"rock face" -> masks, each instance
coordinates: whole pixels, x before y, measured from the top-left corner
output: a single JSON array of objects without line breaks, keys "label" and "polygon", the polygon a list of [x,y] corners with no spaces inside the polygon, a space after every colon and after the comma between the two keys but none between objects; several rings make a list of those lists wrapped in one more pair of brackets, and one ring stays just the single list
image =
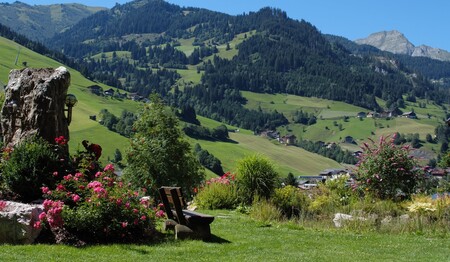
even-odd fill
[{"label": "rock face", "polygon": [[34,228],[34,223],[39,221],[39,214],[43,211],[42,206],[25,204],[15,202],[5,201],[7,206],[0,211],[0,243],[3,244],[7,243],[10,244],[32,244],[41,231],[41,228]]},{"label": "rock face", "polygon": [[32,69],[28,68],[20,70],[13,70],[10,72],[8,85],[5,89],[5,101],[1,113],[1,126],[4,145],[14,146],[30,136],[37,135],[52,143],[56,137],[63,136],[69,138],[68,124],[64,112],[65,100],[70,82],[70,75],[66,68],[60,67],[56,69]]},{"label": "rock face", "polygon": [[373,46],[381,50],[391,52],[395,54],[403,54],[411,56],[416,56],[427,57],[443,61],[450,61],[450,52],[444,50],[423,45],[415,47],[401,32],[394,30],[392,31],[385,31],[374,33],[370,35],[366,38],[354,40],[358,44],[364,44]]}]

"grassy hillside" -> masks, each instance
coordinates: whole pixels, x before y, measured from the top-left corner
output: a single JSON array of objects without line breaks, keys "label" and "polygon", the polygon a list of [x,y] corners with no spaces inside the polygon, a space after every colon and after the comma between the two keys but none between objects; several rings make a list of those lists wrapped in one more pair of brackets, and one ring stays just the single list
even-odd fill
[{"label": "grassy hillside", "polygon": [[[404,112],[412,111],[416,112],[418,119],[412,119],[397,117],[389,119],[371,118],[366,118],[360,119],[356,117],[358,112],[367,112],[370,110],[340,102],[317,98],[312,98],[281,94],[263,94],[244,91],[241,93],[248,101],[245,106],[250,109],[261,109],[267,111],[271,111],[276,110],[284,114],[291,123],[278,129],[283,134],[291,133],[302,139],[315,141],[334,142],[340,143],[347,136],[352,136],[359,145],[369,138],[376,139],[380,136],[384,136],[391,135],[397,132],[404,134],[418,134],[423,143],[422,150],[432,155],[439,151],[440,144],[425,143],[425,138],[427,134],[434,135],[434,131],[437,126],[444,123],[445,115],[445,107],[439,106],[426,100],[422,100],[418,99],[416,103],[409,102],[405,102]],[[317,117],[317,123],[310,126],[292,123],[292,116],[297,110],[301,110],[305,112],[312,113]],[[344,148],[353,151],[360,149],[359,146],[350,144],[340,144]],[[378,99],[379,105],[385,105],[384,101]]]},{"label": "grassy hillside", "polygon": [[[278,170],[281,176],[286,176],[290,171],[295,175],[316,175],[321,171],[328,168],[343,168],[340,164],[330,159],[309,152],[297,147],[291,146],[286,146],[259,136],[255,136],[251,131],[247,130],[239,129],[239,132],[230,132],[230,138],[233,142],[223,142],[203,141],[191,139],[192,143],[199,143],[205,149],[212,153],[223,162],[224,171],[234,171],[236,167],[236,160],[252,154],[259,153],[272,159]],[[206,118],[198,117],[203,126],[211,128],[217,127],[220,123]],[[229,126],[232,131],[237,128]]]},{"label": "grassy hillside", "polygon": [[[230,133],[232,143],[198,140],[191,140],[192,144],[200,143],[202,147],[212,153],[222,161],[225,170],[234,172],[236,165],[236,160],[256,152],[266,155],[274,161],[281,175],[285,176],[289,172],[299,175],[311,175],[316,174],[325,168],[340,167],[338,163],[315,154],[310,153],[296,147],[286,147],[254,135],[251,131],[241,129],[239,133]],[[98,114],[101,109],[106,108],[118,117],[124,109],[135,112],[140,107],[138,103],[127,100],[120,100],[92,95],[86,88],[91,85],[97,84],[105,88],[110,88],[102,84],[96,83],[85,78],[77,71],[69,68],[72,77],[69,92],[75,94],[80,102],[74,107],[73,119],[69,128],[71,138],[70,142],[71,152],[78,148],[82,149],[81,141],[85,139],[91,142],[100,144],[103,148],[103,155],[101,160],[105,162],[108,157],[113,158],[115,149],[119,149],[123,152],[128,146],[128,139],[110,131],[96,122],[89,119],[90,115]],[[61,64],[25,48],[21,48],[17,65],[14,64],[19,46],[15,43],[4,38],[0,38],[0,81],[7,83],[8,74],[11,69],[22,69],[22,64],[25,60],[28,66],[33,68],[48,67],[57,67]],[[199,117],[203,125],[212,128],[216,127],[222,123],[205,118]],[[236,129],[234,126],[229,129]]]}]

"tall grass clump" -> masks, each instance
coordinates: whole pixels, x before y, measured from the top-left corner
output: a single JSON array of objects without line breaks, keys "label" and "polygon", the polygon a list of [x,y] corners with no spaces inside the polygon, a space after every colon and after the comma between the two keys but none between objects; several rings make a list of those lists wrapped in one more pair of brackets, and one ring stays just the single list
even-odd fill
[{"label": "tall grass clump", "polygon": [[275,170],[275,168],[268,158],[261,156],[263,155],[255,154],[257,155],[248,156],[237,162],[237,172],[236,176],[238,185],[239,193],[245,203],[252,203],[256,196],[263,198],[269,198],[273,192],[278,182],[278,174]]},{"label": "tall grass clump", "polygon": [[252,205],[250,212],[250,217],[261,222],[265,225],[269,225],[273,222],[276,222],[281,220],[283,216],[281,210],[274,204],[269,200],[265,199],[261,199],[258,197],[256,197],[255,200]]}]

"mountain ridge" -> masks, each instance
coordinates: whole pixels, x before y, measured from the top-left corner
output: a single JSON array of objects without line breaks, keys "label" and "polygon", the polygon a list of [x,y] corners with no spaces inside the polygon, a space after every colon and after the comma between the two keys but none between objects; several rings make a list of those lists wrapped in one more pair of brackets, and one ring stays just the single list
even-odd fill
[{"label": "mountain ridge", "polygon": [[356,39],[354,42],[361,45],[361,44],[373,46],[383,51],[387,51],[396,54],[401,54],[416,57],[427,57],[443,61],[450,61],[450,52],[445,50],[425,45],[416,46],[409,41],[404,34],[396,30],[389,31],[383,31],[370,34],[367,38]]},{"label": "mountain ridge", "polygon": [[106,8],[88,6],[76,3],[66,4],[38,5],[29,5],[19,1],[17,1],[11,4],[7,3],[0,3],[0,24],[7,26],[13,30],[27,36],[29,39],[41,42],[48,38],[50,38],[54,35],[65,30],[82,19],[101,10],[106,10]]}]

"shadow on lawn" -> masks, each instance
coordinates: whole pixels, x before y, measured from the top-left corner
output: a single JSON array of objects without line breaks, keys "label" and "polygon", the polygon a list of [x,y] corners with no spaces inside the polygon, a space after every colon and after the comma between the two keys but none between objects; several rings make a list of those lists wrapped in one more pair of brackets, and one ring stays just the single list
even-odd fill
[{"label": "shadow on lawn", "polygon": [[213,243],[222,244],[226,244],[231,243],[231,242],[227,240],[213,234],[212,234],[210,238],[205,240],[204,241],[204,242]]}]

